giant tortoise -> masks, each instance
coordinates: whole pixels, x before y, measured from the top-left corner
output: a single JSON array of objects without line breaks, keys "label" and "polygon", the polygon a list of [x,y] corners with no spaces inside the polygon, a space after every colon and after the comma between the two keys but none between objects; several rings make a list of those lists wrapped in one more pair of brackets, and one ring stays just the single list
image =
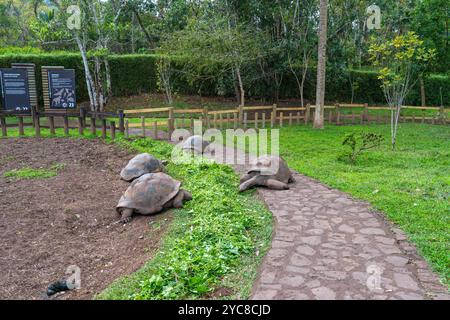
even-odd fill
[{"label": "giant tortoise", "polygon": [[197,134],[186,139],[182,145],[182,150],[189,153],[194,154],[201,155],[208,152],[209,147],[211,143],[207,141]]},{"label": "giant tortoise", "polygon": [[130,160],[126,167],[122,170],[120,175],[122,180],[130,182],[137,178],[138,178],[145,174],[150,173],[162,172],[166,172],[165,166],[166,162],[158,160],[153,156],[147,153],[143,153],[136,156]]},{"label": "giant tortoise", "polygon": [[270,189],[281,190],[285,190],[289,189],[289,183],[295,182],[293,175],[286,163],[281,157],[275,156],[269,156],[265,155],[255,159],[252,163],[250,169],[247,174],[242,177],[240,183],[240,192],[242,192],[256,186],[264,186]]},{"label": "giant tortoise", "polygon": [[122,222],[127,223],[131,220],[133,213],[148,215],[154,214],[170,208],[182,208],[184,202],[192,200],[192,196],[188,191],[181,189],[181,182],[176,180],[164,173],[148,173],[133,181],[129,187],[121,198],[116,208],[117,212],[122,216]]}]

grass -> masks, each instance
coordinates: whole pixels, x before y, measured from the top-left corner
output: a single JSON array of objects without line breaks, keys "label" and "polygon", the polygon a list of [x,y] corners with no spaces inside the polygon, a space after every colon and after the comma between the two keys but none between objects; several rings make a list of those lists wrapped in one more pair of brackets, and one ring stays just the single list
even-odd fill
[{"label": "grass", "polygon": [[46,179],[54,177],[58,175],[58,172],[64,168],[64,164],[54,164],[51,168],[47,169],[41,169],[43,168],[38,169],[26,167],[19,169],[14,169],[6,172],[2,175],[6,178],[11,178],[15,180],[23,180]]},{"label": "grass", "polygon": [[[439,273],[444,283],[450,285],[450,138],[450,128],[446,126],[438,126],[415,124],[400,124],[397,151],[393,151],[389,143],[390,137],[390,127],[385,125],[357,126],[328,126],[322,131],[303,126],[285,127],[280,131],[280,153],[292,168],[308,176],[315,178],[328,185],[348,193],[357,198],[369,201],[377,209],[385,213],[388,218],[406,232],[435,271]],[[365,153],[357,159],[355,165],[337,160],[342,153],[348,151],[341,143],[347,133],[363,131],[378,133],[385,137],[381,147],[372,151]]]},{"label": "grass", "polygon": [[[226,289],[225,299],[245,299],[249,297],[257,272],[258,267],[270,245],[272,230],[272,215],[252,193],[242,195],[237,193],[239,178],[229,166],[219,165],[202,159],[185,165],[168,164],[169,174],[183,182],[183,187],[191,192],[195,198],[186,204],[184,209],[174,211],[174,220],[163,240],[163,244],[155,257],[136,272],[116,281],[95,298],[99,299],[199,299],[215,298],[214,291],[221,289]],[[145,139],[127,140],[120,136],[114,142],[107,140],[133,152],[148,152],[162,159],[170,159],[172,146],[166,143]],[[17,137],[19,132],[15,129],[7,131],[9,136]],[[42,129],[41,137],[50,137],[48,129]],[[70,130],[71,138],[81,138],[74,130]],[[33,130],[26,128],[25,136],[33,136]],[[56,129],[57,137],[64,137],[61,129]],[[95,138],[91,134],[84,138]]]}]

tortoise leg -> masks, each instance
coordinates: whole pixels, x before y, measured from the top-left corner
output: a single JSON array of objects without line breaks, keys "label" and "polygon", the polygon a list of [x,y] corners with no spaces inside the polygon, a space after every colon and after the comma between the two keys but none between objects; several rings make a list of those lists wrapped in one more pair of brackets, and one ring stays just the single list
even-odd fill
[{"label": "tortoise leg", "polygon": [[240,184],[242,184],[247,181],[254,177],[254,175],[250,174],[245,174],[247,175],[243,175],[240,180]]},{"label": "tortoise leg", "polygon": [[290,187],[286,184],[277,180],[273,179],[268,179],[264,185],[270,189],[277,190],[288,190],[289,188]]},{"label": "tortoise leg", "polygon": [[256,176],[242,183],[240,186],[239,192],[243,192],[257,185],[261,185],[260,176]]},{"label": "tortoise leg", "polygon": [[173,200],[173,207],[177,209],[183,208],[183,200],[185,196],[184,190],[180,190]]},{"label": "tortoise leg", "polygon": [[289,183],[295,183],[296,181],[296,180],[292,174],[289,179]]},{"label": "tortoise leg", "polygon": [[120,221],[125,224],[131,222],[133,213],[133,209],[129,208],[124,208],[121,212],[121,219]]}]

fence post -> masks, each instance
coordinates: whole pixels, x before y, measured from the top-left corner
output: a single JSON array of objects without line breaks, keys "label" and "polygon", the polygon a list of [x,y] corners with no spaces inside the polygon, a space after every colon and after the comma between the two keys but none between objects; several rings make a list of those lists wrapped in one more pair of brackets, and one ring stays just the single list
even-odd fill
[{"label": "fence post", "polygon": [[446,120],[444,107],[442,104],[439,109],[439,116],[440,120],[444,126],[445,124],[446,126]]},{"label": "fence post", "polygon": [[310,115],[311,105],[308,103],[306,107],[304,121],[305,121],[305,125],[307,125],[309,122]]},{"label": "fence post", "polygon": [[289,114],[289,126],[292,126],[293,122],[293,118],[292,113],[291,111]]},{"label": "fence post", "polygon": [[31,112],[33,127],[35,127],[36,118],[37,116],[37,111],[38,113],[36,106],[32,106],[31,108]]},{"label": "fence post", "polygon": [[276,124],[277,116],[277,104],[274,104],[272,109],[271,120],[271,125],[272,129]]},{"label": "fence post", "polygon": [[125,120],[125,138],[128,139],[129,137],[129,121],[127,120]]},{"label": "fence post", "polygon": [[369,122],[369,114],[368,103],[365,103],[364,106],[364,121]]},{"label": "fence post", "polygon": [[340,106],[338,102],[335,106],[336,112],[336,125],[340,125],[341,123],[341,121]]},{"label": "fence post", "polygon": [[221,112],[219,115],[219,126],[220,130],[223,130],[223,115]]},{"label": "fence post", "polygon": [[266,112],[263,112],[262,115],[262,128],[265,129],[266,127]]},{"label": "fence post", "polygon": [[91,123],[90,125],[91,129],[91,133],[92,135],[96,135],[96,119],[95,117],[91,117]]},{"label": "fence post", "polygon": [[255,112],[255,129],[258,129],[259,116],[258,112]]},{"label": "fence post", "polygon": [[234,113],[234,130],[237,130],[238,128],[238,113]]},{"label": "fence post", "polygon": [[216,129],[217,129],[217,114],[214,113],[213,118],[213,128]]},{"label": "fence post", "polygon": [[246,111],[244,114],[244,121],[243,119],[244,125],[244,130],[247,129],[248,114]]},{"label": "fence post", "polygon": [[209,127],[209,121],[208,108],[206,107],[204,107],[202,112],[205,123],[205,129],[208,129]]},{"label": "fence post", "polygon": [[123,110],[119,110],[118,114],[119,116],[119,130],[123,135],[124,133],[124,129],[125,131],[124,124],[125,115]]},{"label": "fence post", "polygon": [[102,138],[105,139],[106,139],[107,133],[107,123],[106,119],[103,118],[102,121]]},{"label": "fence post", "polygon": [[239,116],[239,122],[242,123],[243,123],[244,117],[244,109],[242,108],[245,108],[241,105],[240,104],[238,108]]},{"label": "fence post", "polygon": [[64,134],[67,135],[69,134],[69,123],[67,115],[66,114],[63,118],[64,124]]},{"label": "fence post", "polygon": [[7,130],[6,121],[5,117],[1,116],[0,119],[1,126],[2,130],[2,136],[5,137],[7,136]]},{"label": "fence post", "polygon": [[141,116],[141,123],[142,133],[142,137],[146,138],[144,137],[146,137],[145,121],[145,117],[143,116]]},{"label": "fence post", "polygon": [[51,135],[55,135],[56,132],[55,131],[54,116],[50,116],[48,117],[49,123],[50,133]]},{"label": "fence post", "polygon": [[174,110],[172,106],[171,108],[169,108],[168,128],[169,140],[170,140],[175,129],[174,128]]},{"label": "fence post", "polygon": [[84,132],[84,127],[83,120],[82,116],[79,116],[78,119],[78,131],[79,135],[83,136]]},{"label": "fence post", "polygon": [[19,126],[19,134],[20,136],[24,136],[24,121],[23,116],[19,116],[18,118]]},{"label": "fence post", "polygon": [[157,140],[158,138],[158,125],[157,121],[154,121],[153,128],[154,139]]},{"label": "fence post", "polygon": [[36,115],[35,118],[35,134],[38,139],[41,135],[40,134],[40,119],[38,115]]},{"label": "fence post", "polygon": [[110,137],[113,141],[115,138],[115,134],[116,128],[115,123],[116,122],[112,121],[110,123]]}]

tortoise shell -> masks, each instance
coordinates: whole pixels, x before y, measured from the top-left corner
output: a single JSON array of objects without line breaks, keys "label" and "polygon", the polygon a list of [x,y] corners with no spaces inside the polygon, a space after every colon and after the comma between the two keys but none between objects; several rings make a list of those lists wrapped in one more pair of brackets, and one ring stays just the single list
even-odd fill
[{"label": "tortoise shell", "polygon": [[279,181],[286,183],[288,183],[292,175],[291,171],[286,163],[281,157],[277,156],[272,156],[266,155],[254,159],[248,172],[249,174],[254,173],[260,174]]},{"label": "tortoise shell", "polygon": [[164,173],[148,173],[133,181],[119,201],[116,209],[120,213],[125,208],[133,209],[137,214],[148,215],[160,212],[164,209],[164,205],[175,197],[180,190],[181,182],[176,180]]},{"label": "tortoise shell", "polygon": [[138,155],[131,159],[125,168],[121,171],[120,175],[122,180],[130,182],[137,178],[141,177],[143,175],[148,173],[165,172],[165,168],[161,161],[157,159],[151,155],[147,153],[143,153]]}]

